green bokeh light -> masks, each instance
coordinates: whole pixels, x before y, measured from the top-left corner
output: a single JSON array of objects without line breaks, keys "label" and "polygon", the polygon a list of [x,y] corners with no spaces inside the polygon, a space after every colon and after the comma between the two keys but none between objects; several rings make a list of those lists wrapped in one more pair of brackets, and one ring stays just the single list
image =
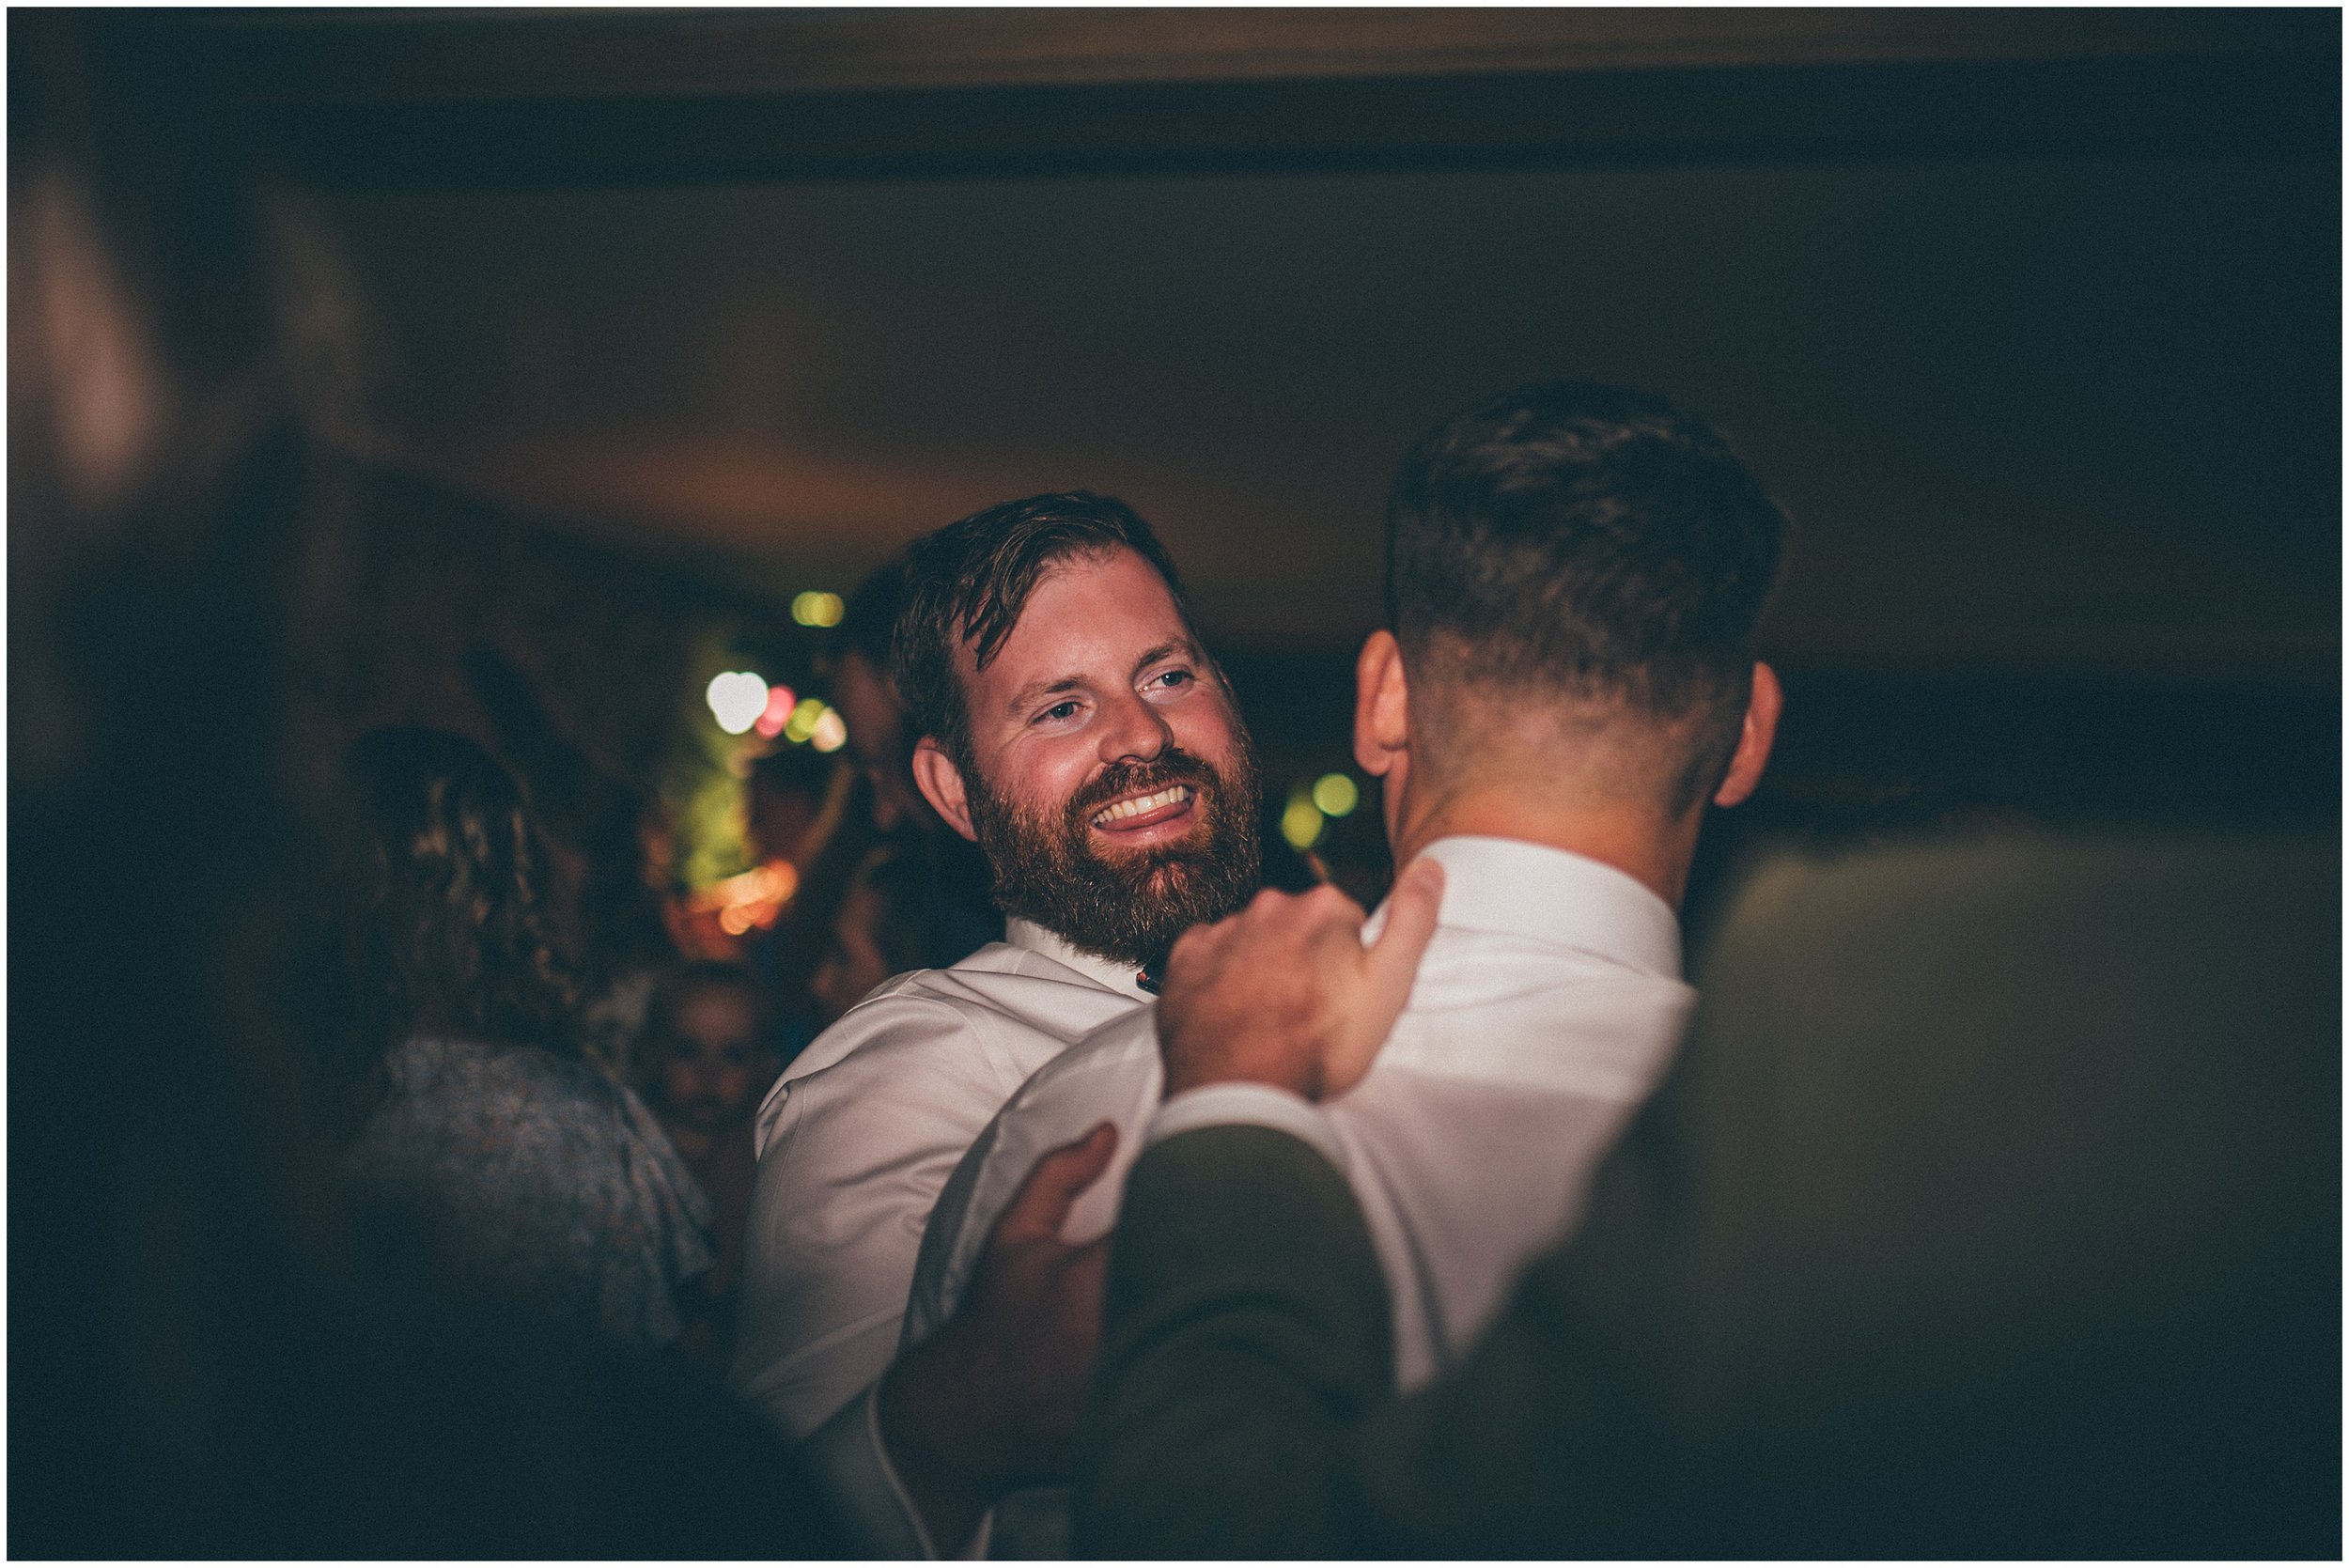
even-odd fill
[{"label": "green bokeh light", "polygon": [[1309,795],[1301,791],[1290,800],[1281,819],[1281,830],[1285,840],[1300,852],[1311,848],[1320,838],[1327,819]]},{"label": "green bokeh light", "polygon": [[1347,816],[1360,802],[1360,790],[1354,780],[1345,772],[1332,772],[1323,776],[1314,784],[1311,793],[1312,801],[1323,815],[1334,818]]},{"label": "green bokeh light", "polygon": [[812,590],[798,594],[791,603],[791,615],[800,625],[817,628],[829,628],[839,623],[846,608],[841,597],[833,593]]}]

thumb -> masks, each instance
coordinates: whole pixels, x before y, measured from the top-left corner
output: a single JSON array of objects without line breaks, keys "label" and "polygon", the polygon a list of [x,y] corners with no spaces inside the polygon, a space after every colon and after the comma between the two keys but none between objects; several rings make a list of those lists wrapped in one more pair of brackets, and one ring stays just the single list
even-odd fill
[{"label": "thumb", "polygon": [[1407,1001],[1423,955],[1437,925],[1444,881],[1441,863],[1423,857],[1414,861],[1395,885],[1387,903],[1384,928],[1363,960],[1366,987],[1374,1011],[1391,1022]]},{"label": "thumb", "polygon": [[1362,955],[1358,1010],[1324,1053],[1319,1098],[1330,1098],[1346,1093],[1365,1074],[1408,1001],[1421,958],[1436,927],[1444,877],[1439,863],[1423,858],[1414,862],[1398,881],[1387,904],[1385,924],[1377,942]]},{"label": "thumb", "polygon": [[1108,1166],[1118,1141],[1115,1125],[1105,1121],[1092,1128],[1080,1140],[1047,1152],[1039,1159],[1007,1206],[994,1232],[995,1244],[1041,1238],[1057,1238],[1076,1200],[1098,1179]]}]

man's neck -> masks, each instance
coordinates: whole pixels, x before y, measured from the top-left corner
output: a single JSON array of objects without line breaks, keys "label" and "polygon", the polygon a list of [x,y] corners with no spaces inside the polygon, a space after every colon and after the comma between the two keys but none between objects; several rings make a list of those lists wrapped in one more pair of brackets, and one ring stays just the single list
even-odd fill
[{"label": "man's neck", "polygon": [[1677,912],[1681,902],[1695,845],[1698,813],[1674,822],[1657,810],[1624,801],[1567,801],[1501,785],[1467,785],[1418,800],[1407,799],[1395,836],[1393,860],[1399,868],[1439,838],[1468,835],[1511,839],[1572,852],[1624,872],[1654,892]]}]

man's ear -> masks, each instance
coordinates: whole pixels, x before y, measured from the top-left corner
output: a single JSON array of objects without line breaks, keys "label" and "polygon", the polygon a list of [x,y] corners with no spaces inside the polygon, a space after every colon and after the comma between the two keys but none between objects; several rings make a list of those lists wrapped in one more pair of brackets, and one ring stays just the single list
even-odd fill
[{"label": "man's ear", "polygon": [[1782,706],[1782,691],[1775,673],[1766,662],[1755,662],[1749,698],[1737,745],[1723,781],[1714,797],[1714,803],[1726,808],[1746,800],[1758,785],[1772,748]]},{"label": "man's ear", "polygon": [[1382,629],[1370,633],[1358,656],[1356,674],[1357,688],[1352,746],[1357,764],[1369,775],[1381,778],[1408,759],[1408,691],[1399,645],[1392,633]]},{"label": "man's ear", "polygon": [[911,772],[921,794],[941,819],[966,840],[977,841],[968,808],[964,780],[959,769],[932,737],[925,736],[916,743],[910,762]]}]

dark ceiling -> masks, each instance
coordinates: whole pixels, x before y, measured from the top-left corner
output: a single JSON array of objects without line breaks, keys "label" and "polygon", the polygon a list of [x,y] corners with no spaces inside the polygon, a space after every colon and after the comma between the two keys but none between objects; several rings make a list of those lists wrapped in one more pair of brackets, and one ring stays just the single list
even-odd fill
[{"label": "dark ceiling", "polygon": [[211,76],[302,184],[339,240],[376,350],[370,439],[399,460],[548,517],[774,590],[845,586],[902,539],[1005,495],[1081,485],[1125,494],[1163,527],[1212,632],[1237,647],[1342,652],[1377,618],[1377,524],[1384,477],[1408,439],[1462,402],[1537,376],[1587,376],[1657,388],[1725,427],[1792,510],[1798,531],[1767,636],[1780,658],[1864,668],[1957,662],[2217,679],[2328,676],[2339,650],[2339,13],[2165,11],[820,11],[149,14],[141,23]]}]

